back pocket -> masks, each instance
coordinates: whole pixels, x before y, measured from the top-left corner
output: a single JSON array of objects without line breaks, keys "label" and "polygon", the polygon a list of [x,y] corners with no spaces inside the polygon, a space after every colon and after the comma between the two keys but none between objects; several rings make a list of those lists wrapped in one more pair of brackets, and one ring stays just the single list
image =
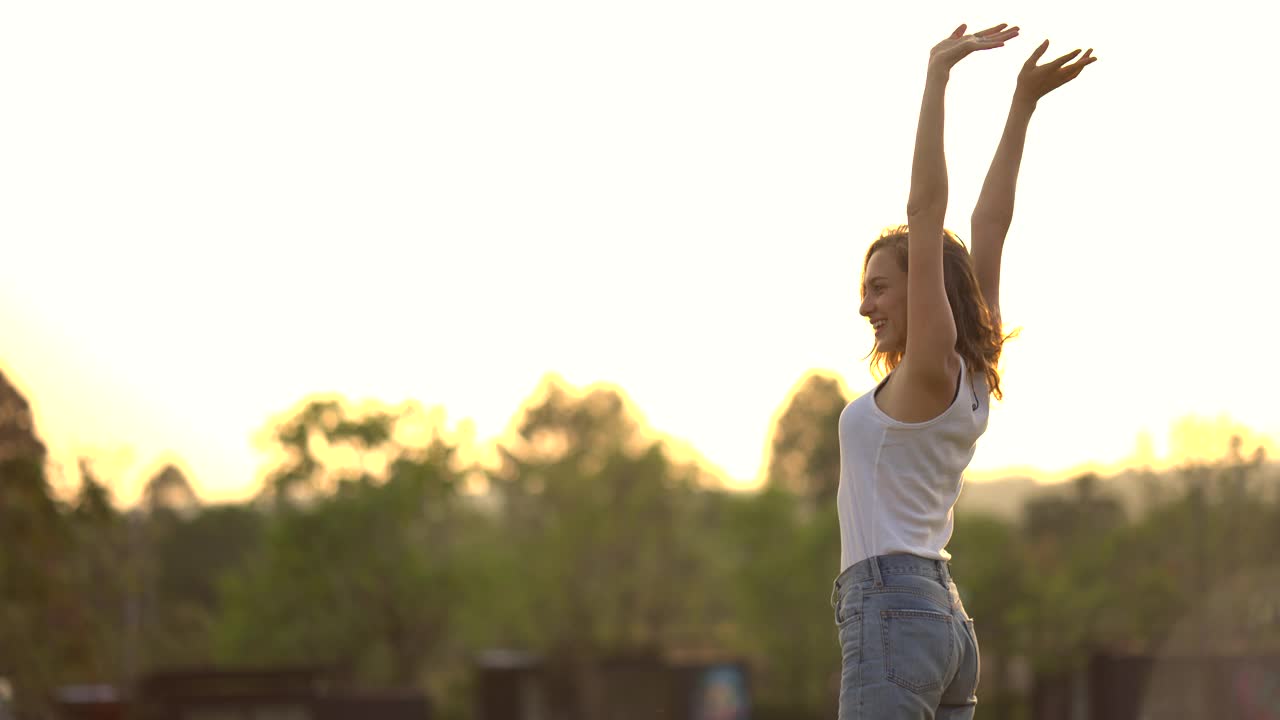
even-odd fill
[{"label": "back pocket", "polygon": [[918,693],[940,690],[945,685],[948,671],[955,662],[957,652],[951,617],[949,614],[924,610],[901,609],[881,611],[886,678],[893,683]]}]

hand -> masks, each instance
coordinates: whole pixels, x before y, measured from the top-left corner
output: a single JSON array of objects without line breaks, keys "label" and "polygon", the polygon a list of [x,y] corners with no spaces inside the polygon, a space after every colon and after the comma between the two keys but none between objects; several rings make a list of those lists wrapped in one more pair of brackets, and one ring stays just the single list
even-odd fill
[{"label": "hand", "polygon": [[1045,52],[1049,44],[1049,40],[1045,40],[1027,60],[1017,78],[1015,97],[1034,103],[1043,96],[1078,76],[1084,67],[1095,62],[1097,58],[1091,56],[1092,48],[1088,49],[1080,58],[1068,65],[1068,61],[1080,52],[1079,48],[1039,67],[1035,64]]},{"label": "hand", "polygon": [[946,39],[936,45],[930,52],[929,67],[948,70],[971,52],[995,48],[1003,46],[1004,42],[1017,36],[1020,28],[1014,27],[1006,30],[1007,24],[1003,23],[971,35],[963,35],[967,25],[962,24]]}]

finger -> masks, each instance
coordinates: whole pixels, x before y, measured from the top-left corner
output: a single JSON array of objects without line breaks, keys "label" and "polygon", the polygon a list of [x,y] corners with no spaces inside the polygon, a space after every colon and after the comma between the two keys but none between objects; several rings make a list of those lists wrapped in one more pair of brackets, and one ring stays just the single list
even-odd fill
[{"label": "finger", "polygon": [[1097,58],[1090,57],[1092,50],[1091,48],[1085,52],[1086,53],[1075,60],[1075,61],[1065,66],[1065,69],[1074,70],[1077,68],[1081,68]]},{"label": "finger", "polygon": [[1003,23],[992,27],[975,33],[975,35],[983,36],[991,34],[998,32],[1007,27],[1007,23]]},{"label": "finger", "polygon": [[1037,62],[1045,53],[1049,45],[1049,41],[1047,38],[1032,54],[1024,64],[1024,68],[1029,69],[1035,67]]},{"label": "finger", "polygon": [[1091,64],[1097,60],[1097,58],[1091,58],[1088,62],[1081,63],[1074,65],[1067,80],[1073,79],[1079,75],[1085,67]]},{"label": "finger", "polygon": [[1077,49],[1048,63],[1047,65],[1055,68],[1059,68],[1069,60],[1077,55],[1081,50]]},{"label": "finger", "polygon": [[1069,82],[1079,76],[1085,67],[1093,62],[1097,58],[1089,60],[1090,62],[1071,66],[1060,75],[1061,81],[1059,85]]},{"label": "finger", "polygon": [[974,40],[983,45],[997,47],[1003,45],[1003,43],[1018,36],[1018,28],[1013,29],[985,36],[981,35],[973,35]]},{"label": "finger", "polygon": [[951,38],[954,39],[958,39],[963,36],[965,30],[967,26],[966,24],[962,24],[952,33]]},{"label": "finger", "polygon": [[976,36],[990,38],[1008,38],[1013,37],[1019,34],[1020,30],[1018,26],[1009,27],[1004,29],[997,29],[1001,26],[997,26],[997,28],[991,28],[975,34]]}]

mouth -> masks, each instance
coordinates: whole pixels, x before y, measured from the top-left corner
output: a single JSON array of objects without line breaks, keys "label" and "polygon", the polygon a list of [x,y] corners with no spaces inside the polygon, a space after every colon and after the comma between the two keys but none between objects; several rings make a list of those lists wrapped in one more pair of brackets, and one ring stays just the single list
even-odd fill
[{"label": "mouth", "polygon": [[879,336],[886,326],[888,321],[879,321],[872,324],[875,336]]}]

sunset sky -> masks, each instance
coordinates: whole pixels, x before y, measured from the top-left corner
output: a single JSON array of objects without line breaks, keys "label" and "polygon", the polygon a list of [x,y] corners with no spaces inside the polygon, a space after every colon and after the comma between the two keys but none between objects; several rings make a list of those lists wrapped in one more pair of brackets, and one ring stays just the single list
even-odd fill
[{"label": "sunset sky", "polygon": [[1031,124],[1004,266],[1002,300],[1006,329],[1023,328],[1004,353],[1004,391],[971,467],[974,480],[1034,472],[1052,479],[1084,466],[1167,465],[1189,455],[1221,456],[1230,431],[1245,428],[1275,456],[1280,431],[1275,348],[1280,235],[1273,220],[1280,155],[1273,129],[1275,6],[1228,0],[1202,16],[1093,1],[1031,7],[1022,3],[680,2],[121,2],[9,3],[0,21],[0,367],[34,404],[39,431],[68,471],[79,454],[98,458],[126,501],[159,461],[180,457],[202,497],[229,500],[252,492],[265,459],[250,439],[311,392],[445,407],[450,427],[467,420],[479,442],[495,440],[549,371],[571,383],[620,385],[653,428],[689,444],[740,485],[758,477],[772,417],[807,370],[837,372],[857,394],[873,384],[864,358],[873,335],[856,308],[861,255],[882,227],[904,221],[914,131],[929,48],[963,21],[974,31],[1003,21],[1022,27],[1022,37],[961,62],[948,88],[946,146],[952,186],[947,224],[968,240],[968,218],[1001,131],[1018,69],[1041,40],[1051,40],[1045,59],[1092,46],[1100,61],[1043,100]]}]

